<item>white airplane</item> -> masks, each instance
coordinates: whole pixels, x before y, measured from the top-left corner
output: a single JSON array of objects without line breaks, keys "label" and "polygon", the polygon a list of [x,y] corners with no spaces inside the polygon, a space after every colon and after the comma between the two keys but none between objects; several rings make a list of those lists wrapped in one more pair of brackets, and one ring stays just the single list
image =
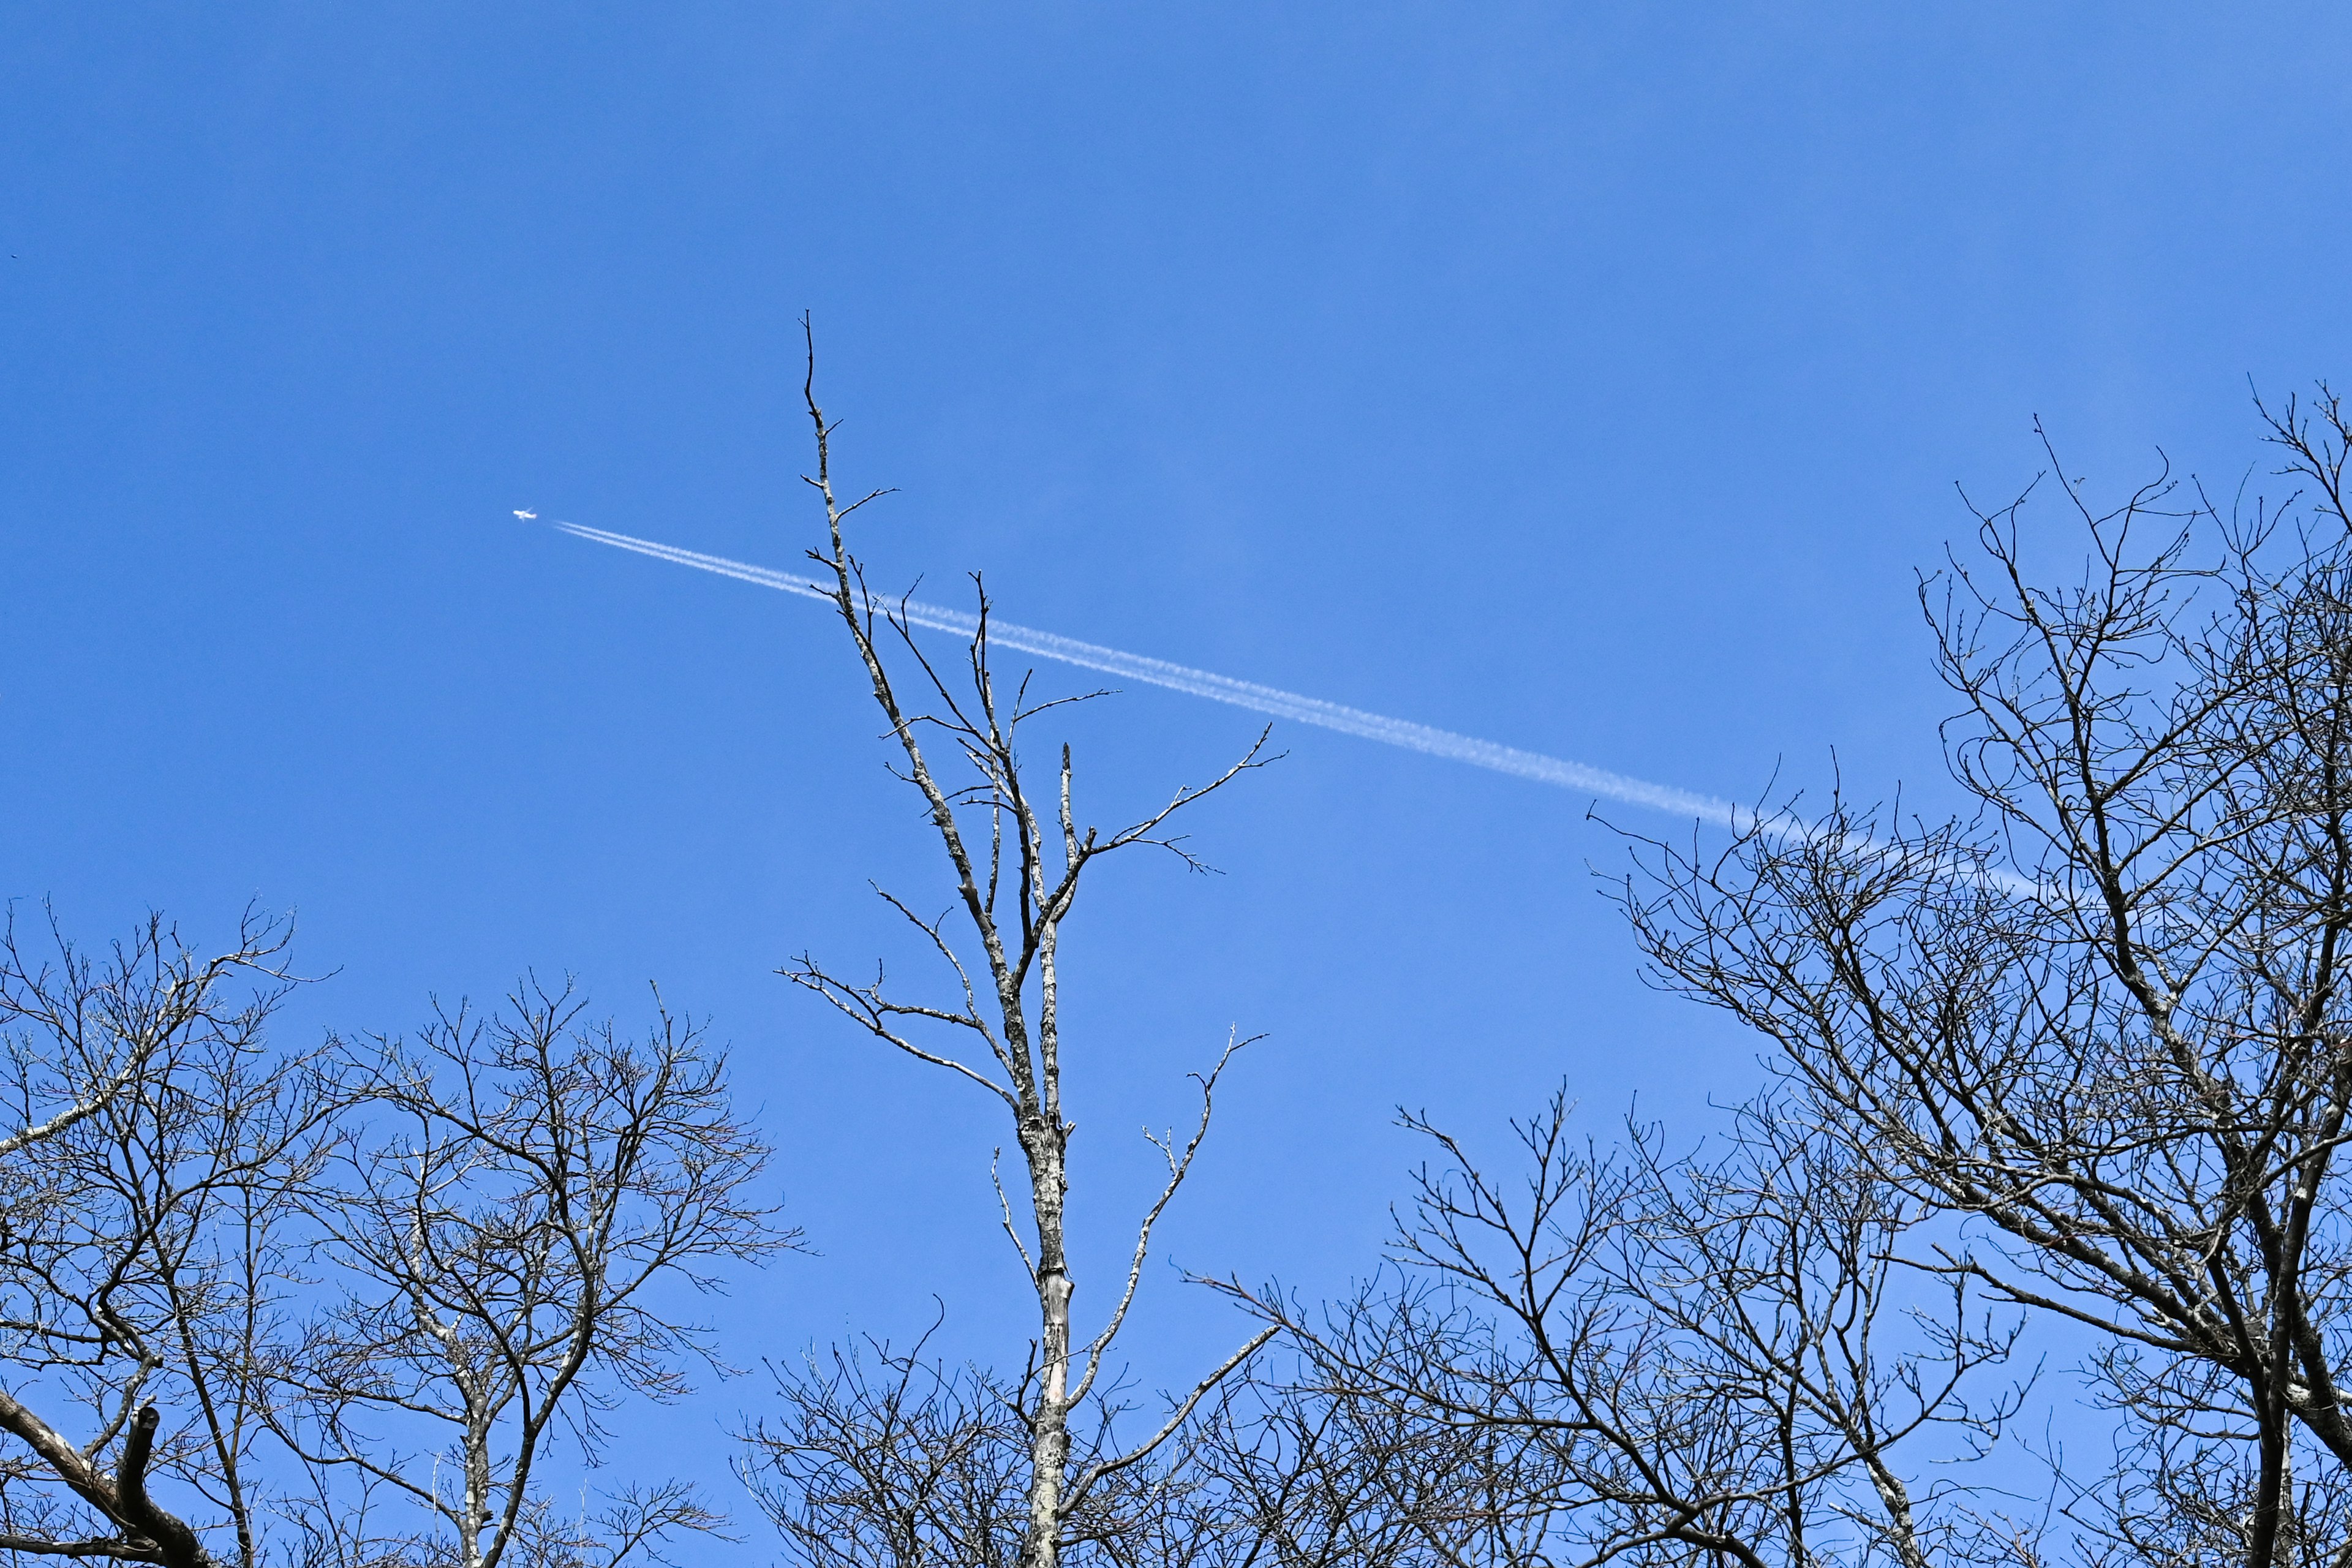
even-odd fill
[{"label": "white airplane", "polygon": [[518,510],[513,510],[513,515],[520,520],[528,521],[535,521],[538,515],[535,511]]}]

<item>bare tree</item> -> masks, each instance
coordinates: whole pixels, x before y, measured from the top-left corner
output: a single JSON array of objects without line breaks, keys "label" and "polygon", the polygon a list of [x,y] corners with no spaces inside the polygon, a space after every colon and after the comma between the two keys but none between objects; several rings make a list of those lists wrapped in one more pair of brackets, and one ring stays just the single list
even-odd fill
[{"label": "bare tree", "polygon": [[[278,1363],[277,1431],[314,1473],[310,1532],[339,1562],[388,1558],[482,1568],[507,1563],[607,1568],[681,1531],[717,1532],[723,1521],[686,1481],[623,1489],[595,1514],[567,1519],[550,1501],[539,1474],[552,1441],[568,1435],[593,1466],[614,1436],[606,1420],[625,1394],[667,1402],[686,1391],[685,1361],[718,1363],[709,1336],[684,1314],[694,1291],[716,1289],[720,1264],[760,1259],[791,1241],[751,1193],[768,1151],[729,1107],[723,1058],[705,1049],[696,1026],[664,1009],[642,1042],[584,1017],[581,997],[526,983],[492,1018],[444,1011],[413,1040],[378,1037],[342,1045],[367,1090],[350,1113],[368,1120],[340,1150],[334,1184],[310,1211],[340,1300]],[[357,1536],[332,1517],[353,1495],[332,1479],[340,1470],[422,1510],[436,1528],[423,1533]]]},{"label": "bare tree", "polygon": [[922,1358],[923,1343],[903,1353],[878,1341],[843,1350],[777,1377],[782,1408],[748,1434],[753,1456],[740,1467],[744,1479],[798,1559],[814,1568],[919,1568],[961,1563],[975,1568],[1010,1568],[1019,1558],[1025,1521],[1026,1436],[1017,1418],[1018,1393],[977,1369],[956,1369]]},{"label": "bare tree", "polygon": [[[195,1567],[279,1558],[306,1568],[491,1567],[503,1560],[602,1568],[719,1520],[682,1484],[621,1489],[599,1515],[561,1518],[534,1480],[551,1437],[567,1432],[597,1459],[620,1394],[666,1399],[682,1389],[682,1362],[709,1351],[678,1301],[723,1262],[757,1258],[790,1240],[747,1194],[766,1152],[728,1110],[722,1062],[667,1011],[644,1044],[583,1022],[575,997],[530,989],[496,1022],[445,1015],[415,1042],[373,1039],[287,1051],[265,1029],[289,989],[285,925],[248,917],[226,950],[205,956],[152,916],[127,941],[95,957],[51,931],[45,960],[9,924],[0,942],[0,1552]],[[417,1504],[443,1528],[414,1528]],[[451,1497],[434,1474],[446,1452]]]},{"label": "bare tree", "polygon": [[2221,507],[2163,474],[2112,509],[2095,506],[2054,455],[2042,481],[2088,550],[2084,572],[2059,587],[2042,584],[2025,497],[1979,513],[1978,552],[1921,586],[1941,669],[1961,706],[1946,732],[1953,778],[1982,808],[1977,823],[1925,824],[1835,800],[1809,826],[1768,820],[1720,855],[1657,845],[1624,901],[1660,982],[1727,1010],[1767,1036],[1806,1119],[1842,1136],[1848,1158],[1903,1200],[1966,1222],[1913,1253],[1914,1263],[2074,1326],[2095,1344],[2086,1372],[2124,1424],[2116,1468],[2104,1482],[2062,1474],[2068,1509],[2098,1551],[2120,1562],[2352,1563],[2352,1431],[2342,1396],[2352,1345],[2352,1213],[2339,1156],[2352,1104],[2352,1029],[2344,982],[2352,927],[2352,524],[2342,480],[2352,424],[2324,386],[2316,403],[2263,415],[2296,493]]},{"label": "bare tree", "polygon": [[[816,472],[807,479],[824,506],[828,545],[811,553],[835,583],[834,599],[904,767],[898,776],[919,795],[956,887],[951,913],[928,920],[890,893],[882,895],[919,931],[950,977],[945,999],[909,998],[876,979],[856,982],[806,958],[782,971],[888,1046],[959,1078],[1001,1102],[1024,1163],[1022,1222],[1000,1185],[1005,1231],[1019,1253],[1036,1301],[1037,1329],[1029,1371],[1013,1394],[1028,1449],[1022,1479],[1021,1568],[1054,1568],[1072,1524],[1097,1490],[1147,1459],[1181,1426],[1183,1415],[1255,1347],[1244,1346],[1180,1400],[1169,1422],[1131,1449],[1079,1461],[1072,1441],[1073,1416],[1099,1387],[1108,1354],[1135,1298],[1155,1225],[1186,1178],[1208,1127],[1215,1086],[1240,1041],[1199,1079],[1201,1115],[1189,1138],[1165,1140],[1166,1184],[1139,1224],[1129,1268],[1097,1331],[1080,1341],[1072,1324],[1073,1276],[1065,1236],[1070,1125],[1064,1109],[1059,939],[1088,867],[1118,851],[1149,845],[1201,868],[1169,828],[1173,816],[1263,761],[1264,735],[1240,762],[1116,832],[1080,826],[1069,746],[1061,747],[1058,773],[1041,783],[1024,768],[1019,747],[1024,726],[1068,700],[1032,700],[1025,677],[1005,693],[990,664],[987,597],[979,585],[979,621],[955,680],[937,668],[912,638],[907,622],[875,596],[846,542],[845,521],[884,491],[842,505],[833,490],[829,426],[814,397],[813,336],[805,404],[814,431]],[[949,933],[951,917],[978,954],[969,963]],[[913,674],[909,699],[890,667],[901,656]]]},{"label": "bare tree", "polygon": [[281,965],[288,928],[249,915],[226,950],[204,956],[157,916],[102,956],[79,951],[49,922],[48,957],[37,958],[12,919],[0,941],[0,1092],[7,1101],[0,1152],[0,1426],[23,1447],[0,1461],[0,1551],[195,1567],[222,1555],[254,1568],[267,1496],[250,1464],[262,1425],[255,1364],[286,1293],[299,1282],[289,1230],[292,1196],[319,1169],[333,1084],[313,1060],[271,1054],[262,1028],[291,983]]},{"label": "bare tree", "polygon": [[1924,1464],[1980,1455],[2017,1408],[2013,1385],[1972,1394],[1980,1373],[2007,1360],[2016,1333],[1969,1300],[1965,1280],[1925,1295],[1906,1289],[1887,1248],[1914,1216],[1838,1148],[1768,1100],[1745,1108],[1727,1152],[1710,1160],[1665,1158],[1655,1129],[1638,1126],[1613,1150],[1575,1141],[1564,1095],[1517,1130],[1528,1165],[1517,1182],[1488,1175],[1456,1140],[1409,1117],[1444,1155],[1419,1176],[1416,1205],[1399,1230],[1396,1275],[1310,1320],[1276,1291],[1234,1292],[1293,1334],[1309,1363],[1300,1391],[1351,1426],[1347,1463],[1361,1468],[1367,1448],[1406,1456],[1405,1475],[1447,1480],[1409,1498],[1390,1480],[1344,1526],[1404,1526],[1412,1554],[1370,1561],[1505,1563],[1732,1563],[1761,1568],[1884,1558],[1921,1568],[1985,1531],[1968,1512],[1919,1494],[1913,1479]]},{"label": "bare tree", "polygon": [[[1032,1446],[1022,1386],[982,1369],[924,1359],[922,1342],[906,1352],[870,1340],[784,1373],[777,1379],[782,1407],[754,1427],[743,1476],[801,1562],[821,1568],[1014,1568],[1024,1550]],[[1113,1567],[1216,1568],[1250,1562],[1217,1466],[1201,1463],[1201,1450],[1223,1431],[1213,1418],[1177,1434],[1142,1459],[1103,1473],[1066,1517],[1061,1532],[1062,1561]],[[1073,1469],[1094,1473],[1099,1459],[1130,1453],[1117,1431],[1126,1405],[1116,1398],[1096,1402],[1088,1426],[1072,1433]]]},{"label": "bare tree", "polygon": [[[1287,1365],[1262,1362],[1245,1385],[1235,1387],[1192,1438],[1190,1531],[1223,1538],[1237,1568],[1534,1568],[1543,1563],[1560,1479],[1542,1442],[1522,1427],[1451,1418],[1445,1412],[1478,1403],[1480,1384],[1493,1369],[1486,1327],[1426,1282],[1370,1289],[1330,1315]],[[1360,1374],[1367,1366],[1379,1368],[1373,1387]]]}]

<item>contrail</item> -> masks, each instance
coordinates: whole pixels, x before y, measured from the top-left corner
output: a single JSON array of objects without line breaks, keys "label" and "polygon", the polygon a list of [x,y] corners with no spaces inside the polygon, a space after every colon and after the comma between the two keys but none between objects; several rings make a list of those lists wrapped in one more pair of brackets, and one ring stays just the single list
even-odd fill
[{"label": "contrail", "polygon": [[[1286,719],[1734,830],[1756,826],[1755,813],[1734,803],[1535,752],[991,618],[988,631],[992,645]],[[552,526],[576,537],[803,596],[834,602],[834,585],[821,580],[561,521]],[[972,614],[920,603],[876,598],[877,607],[904,617],[911,625],[970,637],[979,626]]]},{"label": "contrail", "polygon": [[[1738,832],[1757,832],[1778,840],[1811,840],[1822,831],[1788,813],[1766,816],[1733,802],[1328,701],[991,618],[988,634],[993,645],[1359,737]],[[555,521],[551,526],[574,537],[833,604],[832,583],[574,523]],[[876,595],[872,607],[901,617],[910,625],[970,637],[979,628],[976,615],[914,601],[890,601]],[[1948,866],[1962,876],[2015,897],[2042,900],[2050,891],[2011,871],[1973,864]],[[1851,833],[1841,835],[1853,848],[1900,854],[1896,847]]]}]

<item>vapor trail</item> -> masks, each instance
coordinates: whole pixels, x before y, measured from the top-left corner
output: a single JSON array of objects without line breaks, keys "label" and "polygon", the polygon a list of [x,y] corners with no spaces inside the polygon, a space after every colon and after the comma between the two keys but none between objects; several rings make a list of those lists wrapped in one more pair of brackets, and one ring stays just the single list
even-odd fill
[{"label": "vapor trail", "polygon": [[[993,645],[1418,752],[1738,832],[1756,832],[1778,840],[1810,840],[1824,831],[1788,813],[1767,817],[1733,802],[1336,703],[991,618],[988,634]],[[551,525],[575,537],[832,604],[835,589],[830,582],[559,521]],[[890,601],[877,595],[871,606],[919,626],[970,637],[979,628],[977,616],[914,601]],[[2041,900],[2052,892],[2011,871],[1970,864],[1951,868],[2013,897]],[[1851,847],[1883,854],[1904,851],[1860,835],[1840,835]]]},{"label": "vapor trail", "polygon": [[[1734,830],[1757,826],[1755,814],[1730,802],[1575,763],[991,618],[989,633],[992,645],[1283,718]],[[552,526],[576,537],[811,598],[833,601],[834,586],[820,580],[565,521]],[[979,626],[972,614],[920,603],[877,600],[876,605],[917,626],[970,637]]]}]

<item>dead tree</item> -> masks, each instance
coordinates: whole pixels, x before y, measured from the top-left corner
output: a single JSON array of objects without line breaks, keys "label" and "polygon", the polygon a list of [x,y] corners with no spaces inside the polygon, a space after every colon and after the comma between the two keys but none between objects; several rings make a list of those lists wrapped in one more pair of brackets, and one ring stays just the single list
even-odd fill
[{"label": "dead tree", "polygon": [[268,1490],[253,1471],[263,1396],[255,1371],[287,1292],[299,1281],[290,1227],[296,1194],[319,1169],[333,1087],[313,1061],[271,1054],[262,1028],[291,983],[280,966],[288,929],[250,916],[224,951],[204,956],[158,916],[101,957],[81,952],[50,927],[47,957],[37,957],[12,921],[0,942],[0,1426],[22,1447],[0,1460],[0,1552],[198,1567],[222,1558],[256,1568]]},{"label": "dead tree", "polygon": [[[1201,1113],[1192,1134],[1162,1142],[1168,1174],[1160,1194],[1139,1222],[1130,1266],[1097,1331],[1081,1341],[1073,1327],[1073,1289],[1065,1231],[1071,1125],[1066,1115],[1058,942],[1087,868],[1108,854],[1153,846],[1200,868],[1169,827],[1171,818],[1262,762],[1265,739],[1208,784],[1177,791],[1165,805],[1111,833],[1079,826],[1070,748],[1061,747],[1058,772],[1042,782],[1025,769],[1018,746],[1023,726],[1067,700],[1032,700],[1025,677],[1004,693],[990,663],[989,604],[977,581],[979,622],[953,680],[912,639],[907,622],[871,593],[845,533],[846,519],[886,491],[844,505],[836,500],[830,468],[830,426],[814,397],[813,338],[805,404],[814,432],[816,472],[806,478],[824,506],[827,547],[810,553],[835,583],[834,600],[904,770],[898,775],[919,795],[956,888],[951,914],[929,920],[892,895],[883,896],[919,930],[950,977],[946,999],[925,1000],[841,975],[807,957],[781,972],[824,998],[883,1043],[973,1085],[1001,1103],[1023,1162],[1022,1222],[1005,1197],[1003,1219],[1034,1294],[1038,1321],[1030,1370],[1016,1395],[1028,1448],[1022,1482],[1021,1568],[1055,1568],[1071,1522],[1097,1490],[1151,1456],[1194,1405],[1255,1348],[1247,1344],[1182,1398],[1169,1424],[1131,1449],[1076,1463],[1072,1418],[1096,1391],[1140,1279],[1154,1226],[1186,1178],[1208,1126],[1214,1089],[1237,1044],[1199,1078]],[[977,954],[969,963],[949,932],[952,917]],[[904,690],[891,666],[902,658],[913,677]]]},{"label": "dead tree", "polygon": [[2352,424],[2324,387],[2316,404],[2263,415],[2296,494],[2221,508],[2162,476],[2113,508],[2095,507],[2053,454],[2042,481],[2088,555],[2082,575],[2051,587],[2034,567],[2049,535],[2028,527],[2027,500],[1979,512],[1978,551],[1921,587],[1941,670],[1960,705],[1946,733],[1953,779],[1982,809],[1974,823],[1926,824],[1832,800],[1812,821],[1769,816],[1724,853],[1656,845],[1624,901],[1660,982],[1730,1012],[1771,1040],[1790,1092],[1879,1183],[1968,1226],[1912,1260],[2091,1335],[2090,1374],[2125,1424],[2115,1468],[2104,1482],[2062,1475],[2069,1511],[2118,1561],[2307,1564],[2352,1562],[2352,1426],[2342,1392],[2352,1365],[2352,1199],[2340,1156],[2352,1104],[2352,1019],[2345,984],[2352,939],[2352,523],[2342,479]]},{"label": "dead tree", "polygon": [[[275,1430],[311,1472],[309,1531],[334,1563],[395,1560],[472,1568],[608,1568],[682,1531],[717,1532],[723,1521],[688,1481],[625,1488],[574,1519],[551,1505],[539,1476],[553,1443],[567,1436],[593,1465],[615,1435],[608,1420],[625,1394],[667,1402],[686,1391],[688,1362],[718,1363],[708,1335],[680,1313],[677,1292],[715,1289],[722,1264],[758,1260],[790,1242],[751,1191],[768,1151],[730,1108],[723,1058],[705,1048],[696,1026],[663,1008],[642,1041],[585,1018],[580,997],[527,983],[493,1018],[443,1012],[415,1037],[343,1042],[344,1055],[365,1088],[345,1117],[361,1124],[341,1149],[331,1184],[310,1211],[328,1282],[341,1297],[273,1366]],[[433,1522],[425,1531],[354,1533],[337,1515],[364,1495],[403,1500]]]}]

